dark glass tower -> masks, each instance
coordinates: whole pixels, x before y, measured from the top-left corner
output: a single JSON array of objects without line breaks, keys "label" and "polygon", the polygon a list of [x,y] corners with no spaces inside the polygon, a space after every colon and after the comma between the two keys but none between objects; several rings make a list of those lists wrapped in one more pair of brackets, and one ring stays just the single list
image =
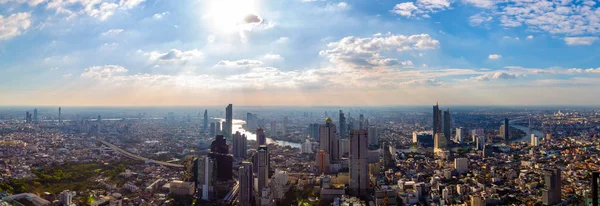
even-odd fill
[{"label": "dark glass tower", "polygon": [[226,116],[225,123],[223,127],[223,133],[225,137],[230,138],[231,138],[232,134],[232,104],[229,104],[226,108]]}]

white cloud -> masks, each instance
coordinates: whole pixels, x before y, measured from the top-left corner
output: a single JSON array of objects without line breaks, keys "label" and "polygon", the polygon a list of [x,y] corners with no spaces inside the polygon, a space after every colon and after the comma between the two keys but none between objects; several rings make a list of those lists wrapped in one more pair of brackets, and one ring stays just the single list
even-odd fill
[{"label": "white cloud", "polygon": [[133,8],[137,6],[141,3],[145,1],[146,0],[120,0],[119,6],[123,7],[124,8],[129,9]]},{"label": "white cloud", "polygon": [[598,40],[598,37],[565,37],[564,40],[567,45],[591,45],[596,41]]},{"label": "white cloud", "polygon": [[427,50],[439,48],[439,42],[431,37],[427,34],[420,34],[408,36],[400,35],[393,35],[389,34],[388,36],[373,37],[367,38],[361,38],[350,36],[344,38],[336,42],[332,42],[328,44],[328,50],[324,50],[320,51],[319,55],[328,57],[331,62],[340,63],[357,67],[367,68],[371,66],[384,66],[403,65],[397,59],[384,57],[381,53],[390,51],[395,52],[401,52],[409,50]]},{"label": "white cloud", "polygon": [[417,17],[430,18],[429,13],[435,13],[446,10],[451,8],[451,2],[448,0],[417,0],[415,3],[411,2],[406,2],[395,5],[391,12],[402,16],[410,18]]},{"label": "white cloud", "polygon": [[485,23],[492,21],[494,19],[490,16],[484,15],[481,14],[483,13],[479,13],[475,15],[474,15],[469,18],[469,24],[472,26],[478,26]]},{"label": "white cloud", "polygon": [[21,35],[24,31],[30,27],[31,23],[31,13],[16,13],[6,17],[1,15],[0,16],[0,40],[6,40]]},{"label": "white cloud", "polygon": [[270,60],[283,60],[283,56],[282,58],[279,54],[272,54],[268,53],[270,54],[266,54],[262,57],[265,59]]},{"label": "white cloud", "polygon": [[26,3],[30,5],[31,6],[35,6],[47,0],[0,0],[0,4],[13,3],[21,4]]},{"label": "white cloud", "polygon": [[515,79],[523,75],[519,74],[505,72],[495,72],[491,73],[487,73],[480,76],[473,77],[468,79],[468,80],[481,81],[500,80]]},{"label": "white cloud", "polygon": [[[67,15],[67,19],[71,19],[71,18],[80,14],[85,14],[91,17],[97,18],[104,21],[114,14],[118,10],[116,9],[126,10],[134,8],[146,0],[121,0],[117,3],[113,1],[93,0],[48,0],[46,7],[48,9],[54,9],[58,15],[59,14]],[[73,6],[78,5],[80,6]]]},{"label": "white cloud", "polygon": [[599,68],[596,68],[594,69],[595,68],[583,69],[576,68],[568,69],[569,74],[570,73],[589,73],[600,74],[600,66]]},{"label": "white cloud", "polygon": [[444,84],[444,82],[436,80],[435,78],[430,78],[428,79],[422,79],[412,80],[404,82],[401,82],[400,85],[406,85],[423,86],[440,86]]},{"label": "white cloud", "polygon": [[495,16],[503,27],[517,27],[526,26],[528,30],[537,31],[543,31],[554,35],[558,34],[569,35],[587,35],[600,33],[600,11],[597,7],[595,2],[586,0],[582,2],[578,2],[554,0],[545,0],[541,1],[531,0],[463,0],[463,2],[471,4],[478,7],[486,9],[485,13]]},{"label": "white cloud", "polygon": [[518,37],[503,36],[503,40],[517,40],[517,41],[521,39]]},{"label": "white cloud", "polygon": [[498,54],[490,54],[488,57],[488,59],[492,60],[496,60],[501,58],[502,56]]},{"label": "white cloud", "polygon": [[169,14],[169,12],[164,12],[160,13],[157,13],[153,15],[153,18],[156,19],[161,19]]},{"label": "white cloud", "polygon": [[462,0],[464,3],[471,4],[474,6],[481,8],[490,8],[494,7],[497,3],[497,0]]},{"label": "white cloud", "polygon": [[122,29],[111,29],[107,31],[102,33],[101,35],[104,36],[113,36],[119,34],[125,30]]},{"label": "white cloud", "polygon": [[166,53],[162,53],[154,51],[149,53],[145,53],[144,55],[149,56],[150,61],[167,62],[176,62],[180,61],[197,60],[201,59],[203,57],[203,53],[197,49],[185,51],[183,51],[176,49],[172,49]]},{"label": "white cloud", "polygon": [[338,7],[342,9],[344,9],[348,7],[348,3],[344,2],[341,2],[337,4],[337,8]]},{"label": "white cloud", "polygon": [[534,36],[530,35],[526,37],[528,38],[526,39],[530,40],[534,39]]},{"label": "white cloud", "polygon": [[128,70],[121,66],[115,65],[105,65],[103,66],[93,66],[86,69],[85,70],[81,75],[82,78],[95,79],[108,79],[112,77],[116,74],[124,73],[128,72]]},{"label": "white cloud", "polygon": [[289,41],[289,37],[282,37],[278,38],[275,42],[281,44],[287,43]]},{"label": "white cloud", "polygon": [[262,61],[256,60],[246,59],[242,59],[240,60],[233,61],[227,60],[223,60],[218,62],[214,67],[234,67],[238,68],[243,67],[257,67],[262,65],[263,63]]}]

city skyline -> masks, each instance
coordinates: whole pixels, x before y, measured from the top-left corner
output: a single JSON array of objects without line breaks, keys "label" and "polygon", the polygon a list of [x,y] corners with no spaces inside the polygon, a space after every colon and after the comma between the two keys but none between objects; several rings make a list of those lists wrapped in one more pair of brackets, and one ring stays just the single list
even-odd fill
[{"label": "city skyline", "polygon": [[[153,0],[91,1],[67,1],[23,0],[0,2],[0,37],[0,95],[0,105],[123,106],[165,106],[220,105],[226,102],[238,105],[282,105],[303,106],[318,105],[367,106],[390,105],[425,105],[439,100],[447,105],[598,105],[600,97],[591,94],[600,89],[600,64],[597,60],[600,6],[590,1],[565,1],[521,2],[424,0],[383,2],[294,0],[284,3],[275,1],[189,0],[178,2]],[[351,102],[345,100],[357,96],[365,97]]]}]

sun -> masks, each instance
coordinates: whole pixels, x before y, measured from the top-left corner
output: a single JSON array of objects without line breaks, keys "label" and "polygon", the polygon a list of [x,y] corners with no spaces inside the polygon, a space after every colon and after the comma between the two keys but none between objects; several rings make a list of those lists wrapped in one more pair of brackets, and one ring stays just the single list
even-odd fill
[{"label": "sun", "polygon": [[241,26],[243,26],[245,17],[251,14],[256,14],[258,5],[255,0],[209,0],[206,7],[207,9],[204,16],[206,20],[210,23],[215,32],[223,33],[227,33],[238,32]]}]

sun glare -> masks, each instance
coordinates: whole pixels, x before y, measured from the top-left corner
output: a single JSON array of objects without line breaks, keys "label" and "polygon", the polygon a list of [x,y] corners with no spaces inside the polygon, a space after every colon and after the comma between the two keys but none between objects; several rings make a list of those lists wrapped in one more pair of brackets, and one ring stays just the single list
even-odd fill
[{"label": "sun glare", "polygon": [[212,0],[207,2],[208,3],[206,12],[205,19],[211,23],[213,28],[215,32],[227,33],[236,32],[243,26],[245,17],[251,14],[257,14],[257,3],[253,0]]}]

